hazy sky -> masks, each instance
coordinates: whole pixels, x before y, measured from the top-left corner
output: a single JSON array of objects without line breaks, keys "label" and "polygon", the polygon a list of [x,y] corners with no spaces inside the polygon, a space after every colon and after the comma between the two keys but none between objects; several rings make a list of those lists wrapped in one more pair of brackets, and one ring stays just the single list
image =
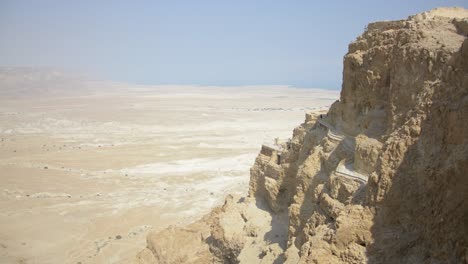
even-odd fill
[{"label": "hazy sky", "polygon": [[346,53],[348,43],[361,34],[366,24],[373,21],[405,18],[409,15],[440,6],[460,6],[468,8],[468,1],[405,0],[391,1],[285,1],[255,1],[251,0],[221,1],[187,1],[40,1],[0,0],[0,66],[48,66],[92,73],[107,79],[146,84],[168,84],[233,85],[258,84],[284,84],[302,87],[340,88],[342,75],[342,57]]}]

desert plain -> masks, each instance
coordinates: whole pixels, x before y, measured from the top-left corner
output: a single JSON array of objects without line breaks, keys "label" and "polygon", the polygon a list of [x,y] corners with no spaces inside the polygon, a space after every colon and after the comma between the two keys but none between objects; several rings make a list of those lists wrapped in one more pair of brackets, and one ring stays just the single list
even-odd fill
[{"label": "desert plain", "polygon": [[337,91],[293,88],[284,86],[203,87],[199,86],[147,86],[123,84],[113,84],[104,89],[94,89],[81,93],[75,89],[57,94],[45,92],[1,92],[0,103],[0,263],[129,263],[145,245],[147,232],[160,230],[170,225],[184,225],[196,220],[221,203],[227,193],[247,195],[249,172],[262,143],[272,143],[275,138],[285,139],[291,136],[293,128],[303,121],[305,112],[328,108],[339,96]]}]

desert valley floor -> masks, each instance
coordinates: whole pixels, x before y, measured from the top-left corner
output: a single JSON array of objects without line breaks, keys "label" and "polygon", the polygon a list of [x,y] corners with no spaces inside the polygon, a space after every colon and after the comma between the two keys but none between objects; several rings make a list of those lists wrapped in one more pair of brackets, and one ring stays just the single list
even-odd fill
[{"label": "desert valley floor", "polygon": [[197,219],[221,202],[227,193],[245,194],[249,179],[249,170],[263,142],[271,142],[276,138],[289,138],[293,128],[302,122],[306,111],[328,108],[338,97],[338,91],[299,89],[284,87],[187,87],[166,86],[125,88],[79,96],[11,96],[0,99],[0,263],[129,263],[140,249],[144,248],[146,234],[151,230],[159,230],[168,226],[186,224]]}]

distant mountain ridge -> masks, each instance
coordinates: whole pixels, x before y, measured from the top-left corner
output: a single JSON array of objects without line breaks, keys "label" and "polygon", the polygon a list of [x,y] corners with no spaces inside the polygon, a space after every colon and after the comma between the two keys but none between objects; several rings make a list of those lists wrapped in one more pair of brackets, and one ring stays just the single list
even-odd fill
[{"label": "distant mountain ridge", "polygon": [[21,98],[47,96],[66,96],[87,95],[92,94],[98,91],[107,91],[111,88],[115,88],[119,84],[113,82],[101,80],[89,75],[74,73],[58,69],[47,67],[8,67],[2,66],[0,69],[0,97],[5,98]]}]

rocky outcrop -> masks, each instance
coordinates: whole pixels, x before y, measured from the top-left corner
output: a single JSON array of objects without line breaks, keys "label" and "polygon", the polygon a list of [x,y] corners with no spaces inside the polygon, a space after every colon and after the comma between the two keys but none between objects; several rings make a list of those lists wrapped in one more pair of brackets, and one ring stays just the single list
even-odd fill
[{"label": "rocky outcrop", "polygon": [[[225,204],[187,229],[171,229],[148,236],[148,247],[139,256],[139,263],[401,263],[468,263],[468,33],[468,10],[457,8],[443,8],[412,16],[405,20],[371,23],[359,38],[349,45],[349,51],[344,57],[343,85],[340,100],[333,104],[327,114],[323,113],[308,114],[305,122],[294,130],[292,139],[278,147],[264,146],[251,170],[249,197],[241,198],[228,197]],[[174,242],[179,236],[182,247],[176,248]]]}]

